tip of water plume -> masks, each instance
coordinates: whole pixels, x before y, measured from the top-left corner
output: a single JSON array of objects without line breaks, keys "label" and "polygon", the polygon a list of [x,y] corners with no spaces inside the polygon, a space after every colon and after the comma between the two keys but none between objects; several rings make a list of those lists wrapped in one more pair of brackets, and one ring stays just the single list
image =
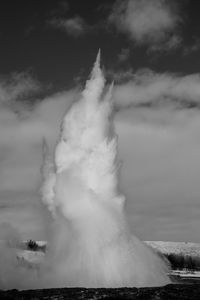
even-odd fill
[{"label": "tip of water plume", "polygon": [[96,65],[97,63],[100,67],[101,55],[101,49],[99,48],[96,59]]},{"label": "tip of water plume", "polygon": [[100,65],[101,59],[101,49],[99,49],[97,54],[96,58],[92,72],[92,77],[96,77],[100,72],[101,74],[101,69]]}]

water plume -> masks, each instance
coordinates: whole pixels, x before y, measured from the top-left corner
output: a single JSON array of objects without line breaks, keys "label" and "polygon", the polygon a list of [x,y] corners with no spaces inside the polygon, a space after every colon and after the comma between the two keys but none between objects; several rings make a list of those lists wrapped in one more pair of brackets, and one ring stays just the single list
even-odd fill
[{"label": "water plume", "polygon": [[53,160],[52,160],[46,141],[43,142],[43,163],[42,170],[43,184],[41,190],[41,197],[51,216],[48,220],[50,236],[48,243],[48,250],[43,262],[37,267],[18,259],[18,248],[19,240],[18,234],[7,226],[1,227],[0,235],[10,243],[4,243],[0,250],[0,289],[17,288],[23,289],[32,288],[59,287],[120,287],[127,286],[131,287],[154,286],[164,285],[170,282],[167,275],[168,269],[164,261],[149,248],[129,232],[124,211],[125,197],[119,192],[118,183],[117,137],[115,133],[113,122],[113,104],[112,95],[113,83],[109,88],[105,88],[105,79],[100,66],[100,52],[99,52],[90,77],[79,101],[75,102],[67,112],[63,119],[59,139],[56,146]]},{"label": "water plume", "polygon": [[166,264],[145,245],[129,232],[124,212],[125,197],[119,193],[118,186],[117,143],[117,137],[113,127],[112,104],[112,85],[105,94],[105,79],[100,66],[100,52],[99,52],[90,77],[79,101],[73,104],[64,117],[61,128],[60,137],[55,150],[55,173],[52,167],[45,167],[49,171],[44,184],[43,200],[51,212],[54,219],[55,226],[53,240],[50,244],[49,258],[54,285],[60,286],[109,287],[132,286],[156,286],[169,283]]}]

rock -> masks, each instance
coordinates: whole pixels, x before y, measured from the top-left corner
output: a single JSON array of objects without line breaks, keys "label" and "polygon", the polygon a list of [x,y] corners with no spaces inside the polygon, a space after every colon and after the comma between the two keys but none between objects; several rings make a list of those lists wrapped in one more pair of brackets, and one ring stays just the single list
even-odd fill
[{"label": "rock", "polygon": [[181,299],[188,300],[196,300],[200,299],[200,284],[171,284],[163,287],[141,288],[120,288],[116,289],[108,288],[110,289],[102,288],[97,289],[77,288],[64,288],[50,289],[30,290],[22,291],[14,290],[4,291],[0,291],[0,299],[13,300],[31,299],[38,300],[46,299],[59,300],[67,299],[72,300],[86,299],[97,300],[103,299],[104,300],[112,299],[118,300],[122,299],[127,300],[177,300]]}]

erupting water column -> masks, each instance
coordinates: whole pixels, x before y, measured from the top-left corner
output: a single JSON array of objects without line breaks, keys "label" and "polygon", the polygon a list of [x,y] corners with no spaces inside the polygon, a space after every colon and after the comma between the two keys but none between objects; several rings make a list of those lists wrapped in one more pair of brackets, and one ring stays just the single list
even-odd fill
[{"label": "erupting water column", "polygon": [[124,196],[120,195],[118,189],[118,177],[116,164],[117,148],[117,141],[112,122],[112,86],[103,97],[105,80],[100,67],[100,52],[93,67],[91,76],[87,83],[80,100],[72,105],[66,114],[62,123],[60,138],[55,151],[55,167],[46,168],[46,177],[43,188],[43,200],[47,205],[55,220],[56,228],[54,234],[54,242],[51,251],[51,261],[55,286],[113,287],[128,286],[154,286],[163,285],[170,282],[167,273],[167,267],[163,261],[137,238],[129,233],[124,214]]}]

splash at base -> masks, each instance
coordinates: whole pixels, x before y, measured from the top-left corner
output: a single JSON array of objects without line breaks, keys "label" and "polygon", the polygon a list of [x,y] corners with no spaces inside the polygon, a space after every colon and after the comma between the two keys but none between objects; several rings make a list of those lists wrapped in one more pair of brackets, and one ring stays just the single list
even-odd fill
[{"label": "splash at base", "polygon": [[48,158],[44,164],[45,178],[43,189],[43,201],[48,207],[55,221],[55,227],[48,260],[52,280],[51,285],[55,286],[80,287],[120,287],[124,286],[135,287],[164,285],[170,282],[167,273],[167,266],[158,256],[134,236],[129,233],[124,213],[124,197],[119,194],[118,187],[117,160],[117,140],[112,121],[112,87],[104,94],[105,79],[100,67],[100,54],[99,52],[90,77],[79,101],[72,105],[71,109],[67,112],[62,123],[60,138],[55,151],[55,158],[54,167],[49,165]]}]

